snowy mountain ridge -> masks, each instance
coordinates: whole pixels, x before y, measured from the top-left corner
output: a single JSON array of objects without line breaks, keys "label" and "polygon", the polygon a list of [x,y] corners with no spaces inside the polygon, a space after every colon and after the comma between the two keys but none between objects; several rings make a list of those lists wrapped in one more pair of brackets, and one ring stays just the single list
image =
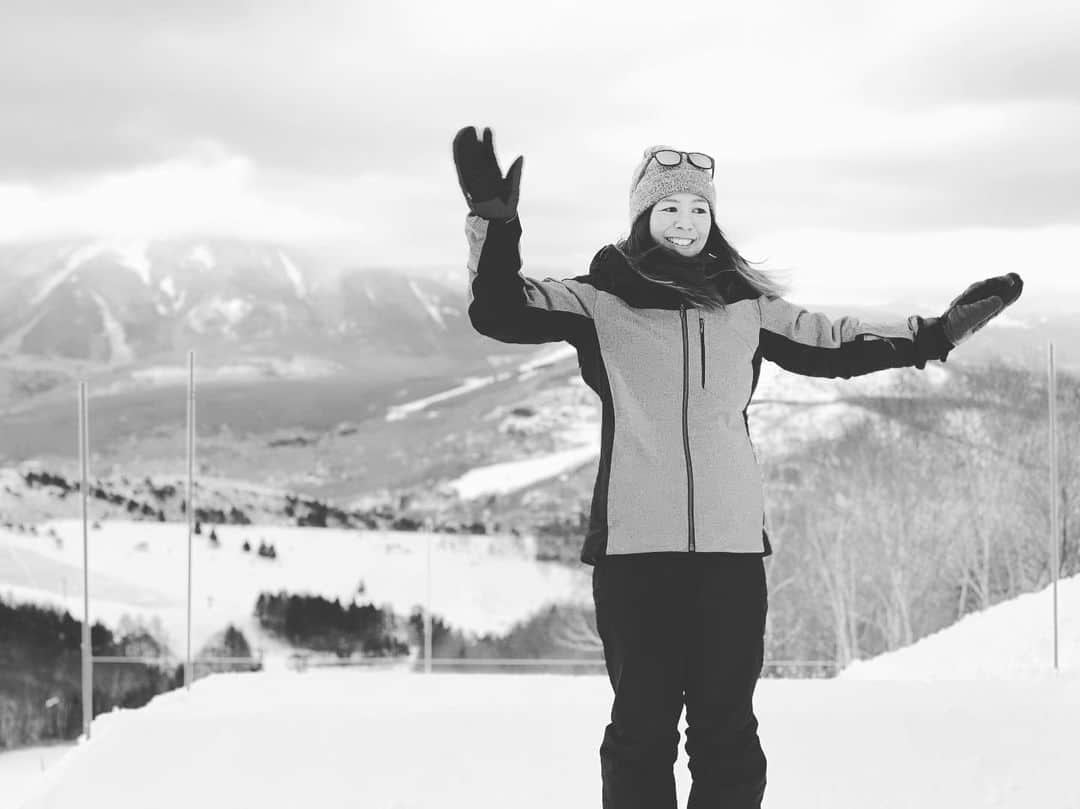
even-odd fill
[{"label": "snowy mountain ridge", "polygon": [[464,317],[464,295],[437,282],[410,274],[335,266],[318,256],[272,244],[196,240],[129,243],[97,242],[0,247],[0,355],[67,358],[118,367],[214,340],[232,344],[234,352],[243,352],[252,340],[283,348],[296,343],[325,347],[357,338],[392,351],[397,340],[408,352],[449,353],[479,341]]}]

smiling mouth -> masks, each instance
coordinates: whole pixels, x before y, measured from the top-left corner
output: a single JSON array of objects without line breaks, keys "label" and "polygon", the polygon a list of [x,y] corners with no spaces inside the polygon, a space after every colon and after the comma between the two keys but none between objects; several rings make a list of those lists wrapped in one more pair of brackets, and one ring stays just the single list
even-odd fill
[{"label": "smiling mouth", "polygon": [[690,238],[670,237],[665,237],[668,242],[677,246],[687,247],[694,243],[695,240]]}]

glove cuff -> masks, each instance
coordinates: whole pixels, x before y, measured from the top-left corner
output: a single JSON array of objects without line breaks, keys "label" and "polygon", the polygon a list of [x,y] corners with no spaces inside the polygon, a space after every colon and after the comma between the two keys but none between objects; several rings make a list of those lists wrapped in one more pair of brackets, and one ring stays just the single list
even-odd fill
[{"label": "glove cuff", "polygon": [[950,352],[955,346],[948,339],[945,333],[943,320],[937,317],[925,318],[915,315],[910,319],[916,327],[915,341],[915,351],[916,361],[914,367],[922,370],[928,360],[938,360],[944,362]]}]

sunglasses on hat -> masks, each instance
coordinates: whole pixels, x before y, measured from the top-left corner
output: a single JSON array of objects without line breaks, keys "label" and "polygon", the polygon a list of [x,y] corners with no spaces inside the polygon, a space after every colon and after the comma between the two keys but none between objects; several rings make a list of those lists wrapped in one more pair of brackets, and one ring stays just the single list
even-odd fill
[{"label": "sunglasses on hat", "polygon": [[711,156],[698,152],[684,152],[665,149],[653,153],[649,158],[655,158],[659,164],[668,167],[678,166],[685,156],[689,163],[697,168],[709,171],[712,178],[715,173],[715,162]]}]

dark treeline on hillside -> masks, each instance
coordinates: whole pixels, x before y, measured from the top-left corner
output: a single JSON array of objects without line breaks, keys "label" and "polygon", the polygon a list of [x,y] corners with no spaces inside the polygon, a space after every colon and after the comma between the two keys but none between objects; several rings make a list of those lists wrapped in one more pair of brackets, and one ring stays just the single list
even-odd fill
[{"label": "dark treeline on hillside", "polygon": [[[287,494],[264,505],[262,512],[254,514],[235,504],[216,507],[196,504],[193,518],[198,524],[219,525],[248,525],[268,522],[306,527],[343,528],[460,534],[483,534],[500,532],[504,528],[500,522],[476,516],[435,513],[413,506],[411,494],[398,494],[389,502],[365,509],[346,509],[316,497]],[[87,485],[87,498],[94,502],[103,519],[125,519],[163,522],[184,519],[188,507],[183,490],[172,484],[155,485],[149,477],[137,482],[122,476],[115,480],[97,481]],[[34,468],[20,473],[27,488],[48,491],[59,500],[77,497],[81,489],[81,481]],[[5,521],[5,526],[25,530],[24,526]]]},{"label": "dark treeline on hillside", "polygon": [[[29,604],[12,605],[0,600],[0,750],[78,737],[82,733],[81,623],[70,614]],[[91,627],[91,654],[102,657],[162,657],[162,664],[133,663],[94,663],[93,716],[119,708],[138,708],[150,701],[156,695],[183,686],[183,664],[172,664],[169,649],[147,628],[136,626],[118,635],[97,621]],[[235,628],[228,627],[201,650],[197,656],[251,657],[247,642]],[[193,672],[196,678],[224,667],[200,663]],[[245,668],[258,669],[260,664],[254,662]]]},{"label": "dark treeline on hillside", "polygon": [[[417,664],[421,666],[424,643],[423,611],[416,607],[406,619],[391,610],[380,609],[372,605],[342,604],[338,599],[328,600],[319,596],[280,594],[262,593],[257,600],[256,613],[262,627],[295,646],[307,650],[332,653],[343,659],[357,655],[368,657],[394,657],[408,655],[415,648]],[[601,660],[601,646],[591,638],[595,631],[589,627],[593,621],[591,608],[575,605],[552,604],[512,627],[503,635],[492,633],[479,635],[451,627],[436,615],[432,615],[432,654],[435,659],[473,660],[563,658]],[[484,666],[483,671],[495,671],[498,665]]]},{"label": "dark treeline on hillside", "polygon": [[[489,660],[533,660],[550,659],[594,661],[596,666],[538,665],[527,669],[517,664],[502,665],[493,663],[478,667],[455,667],[459,672],[496,671],[519,672],[527,670],[563,673],[595,673],[603,670],[602,645],[596,635],[593,607],[576,604],[551,604],[525,620],[517,623],[504,635],[489,633],[478,635],[451,628],[436,617],[432,619],[432,657],[436,662],[442,659],[482,661]],[[409,619],[410,635],[421,650],[424,644],[424,625],[422,611],[414,610]],[[417,658],[416,667],[423,667],[422,658]]]},{"label": "dark treeline on hillside", "polygon": [[[779,463],[763,463],[766,505],[774,554],[768,564],[770,593],[766,657],[773,659],[828,659],[841,665],[905,646],[958,620],[962,616],[1046,586],[1051,581],[1047,393],[1027,373],[1000,365],[972,371],[960,368],[948,389],[935,396],[865,398],[859,403],[877,416],[833,439],[823,439]],[[1061,577],[1080,573],[1080,384],[1067,377],[1059,380],[1058,399],[1061,535],[1058,540]]]},{"label": "dark treeline on hillside", "polygon": [[[27,604],[11,605],[0,600],[0,750],[78,737],[82,729],[81,670],[81,623],[69,613]],[[424,621],[418,608],[407,617],[370,605],[342,604],[338,599],[284,593],[261,593],[254,608],[262,627],[302,650],[332,653],[340,657],[384,658],[413,656],[420,662],[424,642]],[[433,653],[436,658],[487,660],[498,658],[576,658],[602,662],[600,648],[592,643],[592,609],[576,605],[550,605],[503,634],[476,635],[451,627],[437,615],[432,616]],[[93,656],[161,658],[162,663],[94,663],[93,716],[118,708],[141,708],[156,695],[184,686],[183,666],[154,632],[138,624],[118,634],[97,622],[90,628]],[[230,625],[208,641],[195,655],[195,678],[214,672],[262,669],[242,633]],[[252,659],[250,664],[202,662],[207,657]],[[484,666],[483,671],[498,670],[497,666]],[[515,666],[506,671],[524,670]]]},{"label": "dark treeline on hillside", "polygon": [[[82,623],[69,614],[30,605],[10,605],[0,601],[0,750],[50,740],[77,738],[81,731],[82,715],[81,670],[81,641]],[[177,687],[176,673],[143,663],[99,668],[95,673],[93,696],[93,714],[97,715],[117,707],[140,707],[156,694]],[[118,638],[101,623],[91,625],[91,647],[94,655],[155,654],[161,651],[158,642],[148,634],[139,632]]]},{"label": "dark treeline on hillside", "polygon": [[392,611],[385,611],[371,604],[343,606],[337,598],[331,601],[319,596],[293,595],[283,592],[273,594],[264,592],[259,595],[255,608],[255,614],[263,628],[297,646],[316,651],[331,652],[342,658],[358,653],[367,656],[391,656],[408,655],[409,648],[400,631],[400,621]]}]

